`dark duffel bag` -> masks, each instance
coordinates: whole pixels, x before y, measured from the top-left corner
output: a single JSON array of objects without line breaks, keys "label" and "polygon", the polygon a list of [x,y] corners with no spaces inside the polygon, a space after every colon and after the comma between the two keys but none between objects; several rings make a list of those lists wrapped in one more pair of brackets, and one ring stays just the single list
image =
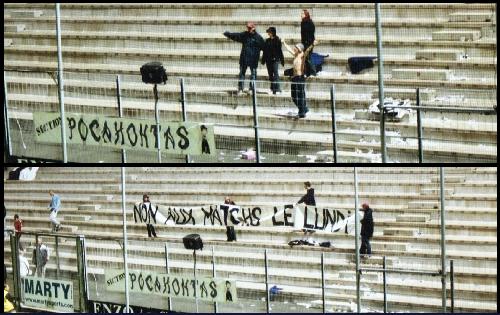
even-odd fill
[{"label": "dark duffel bag", "polygon": [[199,234],[192,234],[188,235],[183,238],[183,242],[186,249],[199,250],[203,249],[203,243],[201,238]]},{"label": "dark duffel bag", "polygon": [[236,236],[234,226],[227,226],[226,229],[227,241],[229,242],[236,241]]},{"label": "dark duffel bag", "polygon": [[165,84],[168,79],[166,71],[161,62],[151,62],[146,64],[145,64],[141,67],[140,72],[141,70],[142,80],[143,82],[149,84]]}]

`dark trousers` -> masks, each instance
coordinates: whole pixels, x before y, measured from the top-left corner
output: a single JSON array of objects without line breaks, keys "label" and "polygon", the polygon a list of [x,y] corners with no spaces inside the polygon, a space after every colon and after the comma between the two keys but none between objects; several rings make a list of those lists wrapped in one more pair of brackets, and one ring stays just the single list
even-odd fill
[{"label": "dark trousers", "polygon": [[281,90],[279,80],[280,80],[279,73],[279,61],[271,61],[273,62],[266,63],[269,79],[271,83],[271,90],[275,95],[277,92],[281,92]]},{"label": "dark trousers", "polygon": [[298,108],[299,112],[299,116],[305,116],[306,112],[308,112],[307,103],[306,104],[305,83],[305,77],[303,76],[296,76],[292,78],[291,93],[292,99],[295,104]]},{"label": "dark trousers", "polygon": [[360,254],[366,254],[371,255],[372,251],[371,252],[370,237],[361,235],[361,242],[362,242],[360,250]]},{"label": "dark trousers", "polygon": [[154,226],[151,224],[147,224],[148,237],[153,237],[151,236],[157,237]]},{"label": "dark trousers", "polygon": [[[244,65],[240,65],[240,71],[239,76],[238,89],[239,91],[243,91],[244,87],[244,82],[247,69],[249,66]],[[256,80],[257,76],[257,68],[254,68],[250,67],[251,73],[251,80],[254,81]]]}]

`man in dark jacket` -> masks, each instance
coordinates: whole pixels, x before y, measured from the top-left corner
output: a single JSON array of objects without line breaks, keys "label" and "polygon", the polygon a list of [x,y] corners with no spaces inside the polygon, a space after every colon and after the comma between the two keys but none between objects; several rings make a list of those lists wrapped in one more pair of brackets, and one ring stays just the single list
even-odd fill
[{"label": "man in dark jacket", "polygon": [[304,189],[306,190],[306,194],[296,203],[298,204],[305,203],[305,205],[312,206],[316,206],[316,204],[314,194],[314,189],[310,186],[312,186],[310,182],[309,181],[304,183]]},{"label": "man in dark jacket", "polygon": [[276,27],[271,27],[266,31],[269,37],[266,41],[263,51],[262,64],[266,64],[271,85],[271,90],[274,95],[281,93],[279,73],[279,64],[284,65],[284,55],[283,55],[281,39],[276,35]]},{"label": "man in dark jacket", "polygon": [[251,80],[255,81],[257,77],[257,69],[260,56],[260,52],[264,47],[264,40],[256,31],[256,27],[254,23],[248,21],[247,26],[247,31],[240,33],[236,33],[224,32],[224,35],[230,39],[243,44],[239,60],[240,66],[238,89],[238,95],[241,95],[243,91],[246,71],[248,67],[250,67],[251,73]]},{"label": "man in dark jacket", "polygon": [[[304,50],[307,50],[314,43],[315,39],[315,26],[311,18],[310,14],[308,10],[303,10],[301,16],[302,20],[301,25],[301,42],[304,46]],[[316,70],[314,65],[311,61],[311,54],[314,52],[311,50],[306,60],[305,75],[307,77],[316,75]]]},{"label": "man in dark jacket", "polygon": [[361,238],[362,242],[360,250],[360,254],[365,255],[371,256],[371,250],[370,239],[373,235],[374,231],[374,223],[372,214],[373,210],[370,208],[368,203],[363,203],[361,211],[365,212],[363,218],[361,221],[362,226],[361,227]]}]

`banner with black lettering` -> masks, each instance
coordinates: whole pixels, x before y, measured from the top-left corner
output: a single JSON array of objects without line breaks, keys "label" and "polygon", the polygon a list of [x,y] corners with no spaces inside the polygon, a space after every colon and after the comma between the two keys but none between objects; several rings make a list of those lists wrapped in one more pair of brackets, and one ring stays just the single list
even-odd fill
[{"label": "banner with black lettering", "polygon": [[[158,147],[157,138],[157,127],[154,120],[147,120],[120,118],[81,114],[66,113],[66,135],[68,144],[82,144],[96,146],[112,147],[118,149],[124,149],[156,151]],[[161,151],[165,153],[176,154],[203,155],[216,155],[215,139],[213,126],[186,122],[160,122],[160,137]],[[61,143],[61,118],[59,113],[51,113],[35,112],[33,115],[35,127],[35,138],[37,142],[48,143]]]},{"label": "banner with black lettering", "polygon": [[[96,301],[88,300],[88,312],[91,313],[103,314],[104,313],[125,313],[126,305],[108,302]],[[129,305],[128,312],[126,313],[172,313],[165,310],[150,308],[146,307]]]},{"label": "banner with black lettering", "polygon": [[[128,281],[129,287],[129,291],[133,293],[152,294],[167,297],[195,299],[195,292],[198,299],[210,302],[229,303],[237,302],[236,286],[235,282],[227,279],[215,278],[197,277],[196,281],[192,276],[166,274],[149,271],[145,271],[129,270],[129,277]],[[107,291],[118,292],[125,292],[125,274],[123,270],[115,269],[105,269],[105,283]]]},{"label": "banner with black lettering", "polygon": [[69,313],[74,311],[73,288],[73,282],[69,281],[56,280],[45,278],[40,278],[32,276],[27,276],[21,278],[22,288],[22,305],[26,307],[42,310]]},{"label": "banner with black lettering", "polygon": [[253,206],[217,205],[211,205],[196,207],[191,207],[155,205],[153,204],[146,208],[140,202],[134,205],[133,216],[136,223],[154,223],[172,225],[192,225],[215,226],[243,226],[286,227],[298,229],[309,229],[320,230],[334,233],[336,232],[347,233],[349,226],[354,226],[354,216],[344,213],[344,210],[339,210],[324,206],[285,205],[267,206]]}]

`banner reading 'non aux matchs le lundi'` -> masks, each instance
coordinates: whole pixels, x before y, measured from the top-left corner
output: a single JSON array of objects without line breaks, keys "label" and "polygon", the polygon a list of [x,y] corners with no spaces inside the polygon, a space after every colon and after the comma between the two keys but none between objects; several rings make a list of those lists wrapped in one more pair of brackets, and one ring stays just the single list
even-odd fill
[{"label": "banner reading 'non aux matchs le lundi'", "polygon": [[[157,127],[154,120],[147,120],[107,117],[103,116],[66,113],[66,138],[68,144],[82,144],[96,146],[112,147],[118,149],[127,149],[156,151],[158,147],[157,135]],[[160,139],[161,151],[165,153],[176,154],[203,155],[212,155],[216,154],[214,131],[213,126],[186,122],[160,122]],[[46,113],[38,112],[33,114],[35,127],[35,138],[37,142],[48,143],[61,143],[61,118],[59,113]]]}]

